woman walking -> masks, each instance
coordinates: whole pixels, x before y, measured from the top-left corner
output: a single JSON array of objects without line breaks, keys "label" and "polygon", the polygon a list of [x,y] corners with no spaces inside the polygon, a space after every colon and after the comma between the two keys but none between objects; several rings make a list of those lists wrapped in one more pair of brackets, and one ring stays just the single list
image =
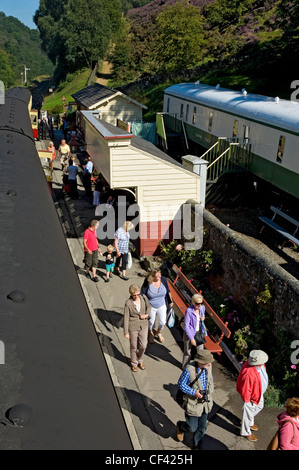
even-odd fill
[{"label": "woman walking", "polygon": [[161,271],[158,269],[153,269],[145,280],[141,289],[141,293],[146,295],[151,306],[151,310],[149,322],[149,342],[154,344],[154,337],[155,337],[153,329],[156,321],[156,315],[158,318],[158,329],[156,333],[158,340],[162,343],[164,342],[164,338],[161,333],[161,332],[165,325],[166,321],[166,316],[168,307],[172,307],[173,305],[166,277],[161,275]]},{"label": "woman walking", "polygon": [[133,372],[138,372],[138,367],[142,370],[146,369],[143,360],[144,354],[147,346],[148,330],[148,319],[151,307],[146,296],[141,296],[140,287],[134,284],[129,287],[130,298],[126,301],[124,309],[124,337],[130,340],[130,352],[131,368]]},{"label": "woman walking", "polygon": [[203,333],[203,336],[207,336],[207,332],[206,328],[204,324],[205,316],[205,308],[203,304],[203,296],[199,294],[195,294],[192,298],[192,305],[186,309],[184,319],[184,332],[183,337],[184,347],[184,351],[182,367],[184,370],[190,361],[191,357],[192,346],[196,348],[197,352],[205,348],[203,343],[199,345],[196,337],[196,333],[201,332]]}]

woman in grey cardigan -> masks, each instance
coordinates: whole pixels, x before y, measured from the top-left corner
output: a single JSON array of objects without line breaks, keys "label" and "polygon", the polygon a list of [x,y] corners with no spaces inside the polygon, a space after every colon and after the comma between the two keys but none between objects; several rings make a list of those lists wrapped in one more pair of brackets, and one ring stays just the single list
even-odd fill
[{"label": "woman in grey cardigan", "polygon": [[133,372],[137,372],[139,366],[143,371],[145,367],[143,360],[144,354],[147,346],[148,338],[148,320],[151,310],[151,306],[146,296],[140,294],[140,287],[134,284],[129,287],[130,298],[126,301],[124,309],[124,337],[130,340],[130,350],[131,368]]}]

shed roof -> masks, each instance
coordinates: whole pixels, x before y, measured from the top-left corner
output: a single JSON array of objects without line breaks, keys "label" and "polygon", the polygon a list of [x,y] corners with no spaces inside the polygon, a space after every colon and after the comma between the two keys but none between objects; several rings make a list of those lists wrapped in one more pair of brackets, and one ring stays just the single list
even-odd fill
[{"label": "shed roof", "polygon": [[107,87],[98,83],[95,83],[71,95],[76,101],[88,109],[92,109],[101,104],[102,102],[113,99],[114,97],[121,96],[130,101],[134,103],[138,106],[144,109],[147,109],[147,107],[130,97],[115,89]]},{"label": "shed roof", "polygon": [[116,94],[118,91],[113,89],[97,83],[95,83],[89,86],[88,86],[73,94],[72,96],[74,99],[85,107],[88,108],[96,103],[101,101]]},{"label": "shed roof", "polygon": [[83,115],[104,138],[105,139],[109,139],[113,138],[118,139],[130,138],[130,145],[139,151],[147,153],[162,160],[178,167],[187,172],[191,173],[195,176],[199,176],[189,170],[179,162],[177,161],[150,142],[140,137],[134,135],[103,120],[97,119],[96,114],[91,111],[81,111]]}]

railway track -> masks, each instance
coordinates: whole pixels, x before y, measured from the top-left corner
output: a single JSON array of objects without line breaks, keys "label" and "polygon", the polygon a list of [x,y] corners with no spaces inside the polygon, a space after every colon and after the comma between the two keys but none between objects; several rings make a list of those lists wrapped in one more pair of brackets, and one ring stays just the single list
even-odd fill
[{"label": "railway track", "polygon": [[29,87],[29,89],[32,95],[32,108],[38,110],[39,112],[43,104],[43,99],[45,95],[48,91],[51,83],[51,78],[48,78],[39,83],[37,83]]}]

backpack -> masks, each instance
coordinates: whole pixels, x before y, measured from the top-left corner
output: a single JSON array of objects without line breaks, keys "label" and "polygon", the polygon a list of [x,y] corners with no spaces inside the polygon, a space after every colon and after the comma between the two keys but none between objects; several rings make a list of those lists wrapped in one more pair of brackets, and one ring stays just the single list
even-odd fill
[{"label": "backpack", "polygon": [[292,444],[295,436],[295,433],[294,424],[292,420],[284,420],[282,424],[278,429],[274,436],[272,438],[267,447],[267,450],[281,450],[279,446],[279,432],[282,426],[287,422],[291,422],[293,426],[293,436],[290,442]]}]

